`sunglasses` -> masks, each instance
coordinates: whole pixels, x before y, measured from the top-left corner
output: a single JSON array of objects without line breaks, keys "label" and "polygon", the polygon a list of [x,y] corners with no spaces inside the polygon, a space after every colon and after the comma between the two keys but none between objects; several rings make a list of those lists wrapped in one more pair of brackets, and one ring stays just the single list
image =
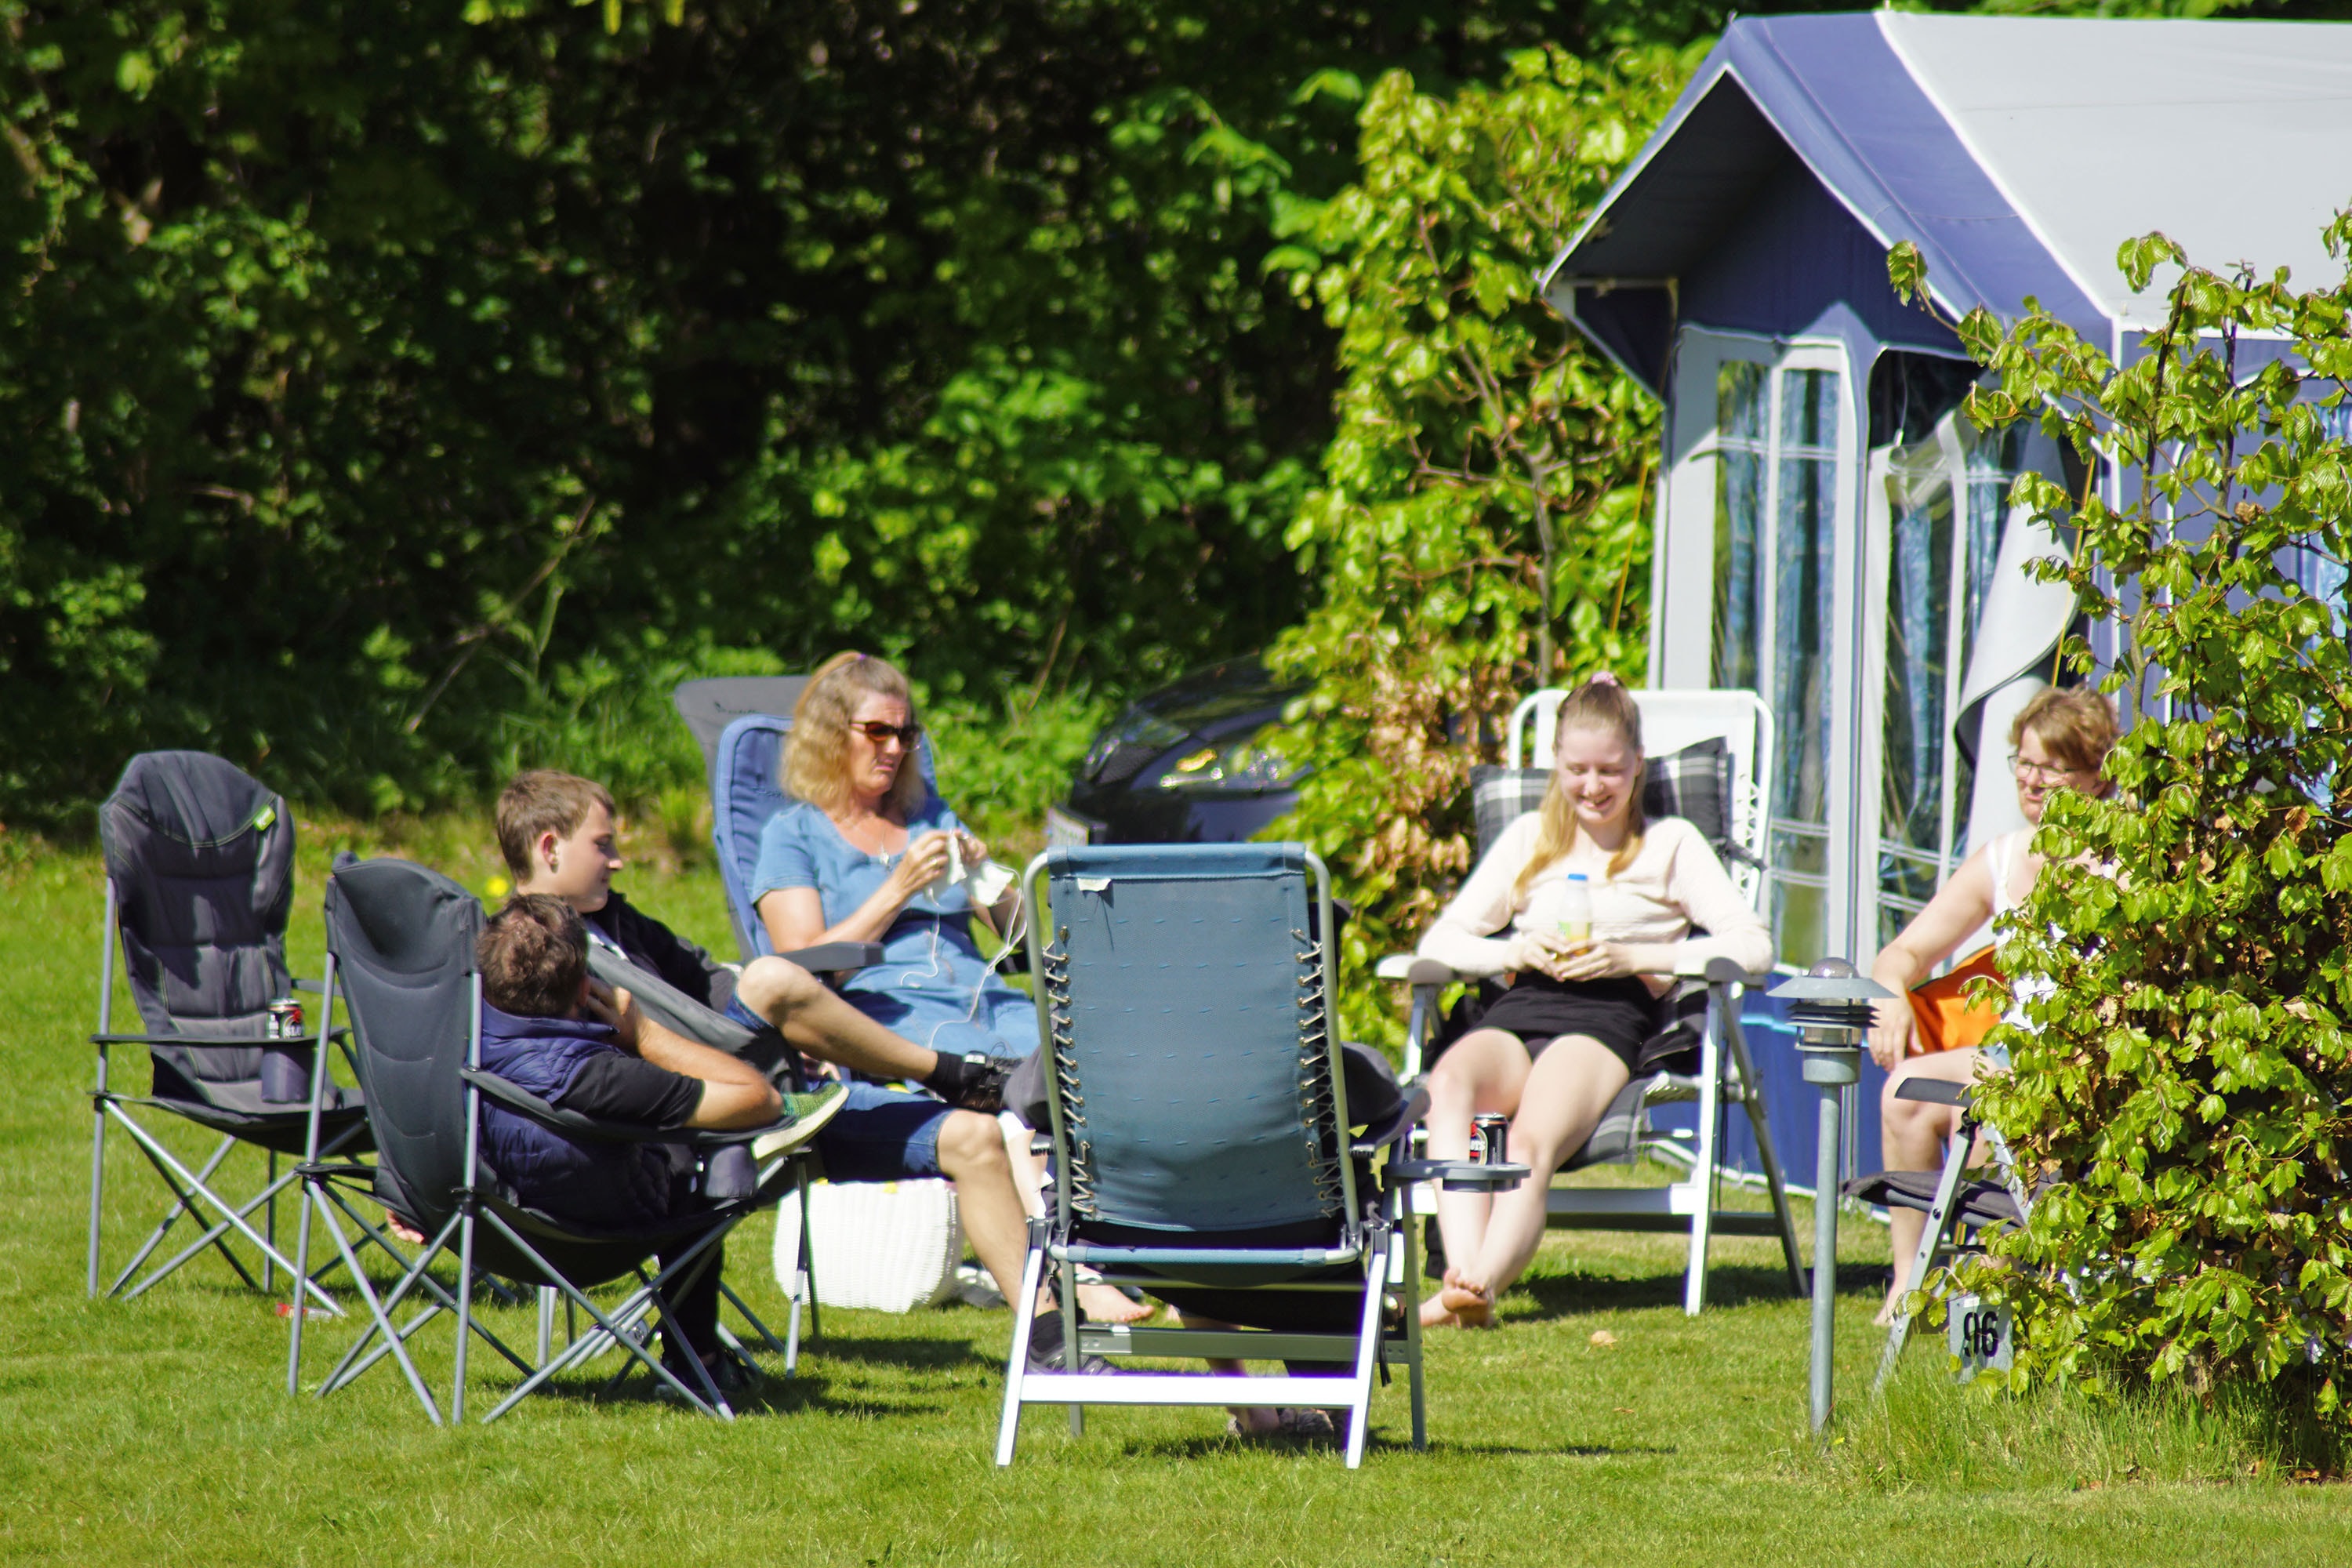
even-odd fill
[{"label": "sunglasses", "polygon": [[912,749],[922,733],[920,723],[911,722],[904,726],[893,726],[878,721],[851,721],[847,727],[852,731],[862,733],[869,742],[878,747],[895,737],[905,749]]}]

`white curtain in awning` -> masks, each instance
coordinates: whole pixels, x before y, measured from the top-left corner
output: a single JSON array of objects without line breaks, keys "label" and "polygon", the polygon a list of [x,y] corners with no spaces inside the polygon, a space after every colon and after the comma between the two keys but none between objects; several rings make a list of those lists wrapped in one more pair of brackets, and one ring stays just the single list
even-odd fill
[{"label": "white curtain in awning", "polygon": [[2055,652],[2076,612],[2076,596],[2065,584],[2037,581],[2026,568],[2035,559],[2066,553],[2050,529],[2021,506],[2011,508],[1974,638],[1953,729],[1954,741],[1976,766],[1966,843],[1973,849],[1995,835],[2025,826],[2016,805],[2013,781],[2000,761],[2006,755],[2008,731],[2017,713],[2051,680]]}]

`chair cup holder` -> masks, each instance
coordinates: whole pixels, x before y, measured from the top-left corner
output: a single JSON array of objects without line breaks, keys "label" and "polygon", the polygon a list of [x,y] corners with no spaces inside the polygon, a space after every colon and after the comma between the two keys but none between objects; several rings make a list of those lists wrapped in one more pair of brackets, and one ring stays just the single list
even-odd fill
[{"label": "chair cup holder", "polygon": [[264,1045],[259,1071],[260,1094],[265,1102],[281,1104],[300,1104],[309,1101],[314,1055],[312,1045],[272,1042]]},{"label": "chair cup holder", "polygon": [[713,1150],[705,1157],[701,1186],[703,1198],[714,1204],[734,1203],[752,1195],[759,1184],[757,1165],[749,1144],[736,1143]]},{"label": "chair cup holder", "polygon": [[1442,1191],[1490,1193],[1517,1187],[1531,1174],[1530,1169],[1523,1164],[1464,1161],[1392,1160],[1389,1168],[1391,1177],[1405,1182],[1435,1181]]}]

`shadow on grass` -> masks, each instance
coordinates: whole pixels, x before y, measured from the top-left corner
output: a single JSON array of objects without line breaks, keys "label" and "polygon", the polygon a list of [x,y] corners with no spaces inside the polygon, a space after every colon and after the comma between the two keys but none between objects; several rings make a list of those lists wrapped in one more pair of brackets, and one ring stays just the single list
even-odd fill
[{"label": "shadow on grass", "polygon": [[828,1335],[803,1341],[802,1355],[828,1361],[896,1366],[917,1371],[940,1371],[969,1366],[1003,1367],[1003,1356],[982,1351],[973,1340],[959,1338],[929,1340],[889,1338],[845,1338]]},{"label": "shadow on grass", "polygon": [[[728,1402],[739,1418],[755,1415],[791,1415],[809,1414],[881,1418],[939,1415],[946,1406],[936,1402],[881,1400],[864,1395],[847,1398],[833,1397],[826,1379],[812,1375],[804,1369],[788,1379],[780,1373],[770,1373],[757,1388],[733,1395]],[[633,1367],[628,1377],[607,1392],[610,1377],[560,1378],[541,1386],[512,1414],[519,1414],[535,1400],[547,1399],[583,1406],[668,1403],[655,1392],[658,1384],[642,1367]],[[469,1405],[484,1392],[490,1395],[485,1409],[504,1399],[520,1379],[500,1380],[483,1390],[469,1390]],[[690,1413],[682,1404],[675,1406],[683,1414]]]},{"label": "shadow on grass", "polygon": [[[1523,1277],[1514,1289],[1535,1306],[1534,1311],[1507,1311],[1506,1321],[1554,1319],[1581,1314],[1682,1306],[1686,1279],[1678,1271],[1631,1278],[1590,1274]],[[1791,1300],[1785,1268],[1742,1265],[1717,1265],[1707,1271],[1706,1301],[1709,1306],[1729,1308],[1764,1301]],[[1876,1296],[1884,1290],[1885,1265],[1849,1262],[1837,1268],[1836,1281],[1838,1293]]]},{"label": "shadow on grass", "polygon": [[[1245,1438],[1221,1433],[1177,1438],[1128,1439],[1118,1446],[1122,1458],[1183,1459],[1244,1452],[1284,1454],[1328,1454],[1335,1461],[1343,1458],[1344,1447],[1337,1441],[1265,1436]],[[1587,1458],[1671,1457],[1679,1451],[1673,1446],[1571,1443],[1535,1445],[1451,1441],[1433,1434],[1426,1453],[1444,1453],[1487,1458]],[[1367,1454],[1414,1454],[1408,1439],[1385,1436],[1376,1428],[1366,1440]]]}]

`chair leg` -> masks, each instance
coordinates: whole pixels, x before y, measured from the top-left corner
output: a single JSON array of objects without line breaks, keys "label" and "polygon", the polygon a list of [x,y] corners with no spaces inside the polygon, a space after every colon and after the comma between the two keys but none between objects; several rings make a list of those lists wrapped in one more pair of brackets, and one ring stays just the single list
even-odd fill
[{"label": "chair leg", "polygon": [[1019,1295],[1015,1304],[1015,1319],[1008,1360],[1005,1392],[996,1454],[997,1468],[1008,1468],[1013,1458],[1023,1403],[1023,1383],[1028,1361],[1035,1309],[1035,1298],[1042,1280],[1045,1251],[1033,1237],[1025,1259]]},{"label": "chair leg", "polygon": [[269,1150],[267,1161],[267,1199],[265,1215],[265,1236],[269,1245],[263,1260],[263,1289],[266,1293],[274,1288],[274,1260],[277,1240],[276,1225],[278,1157],[276,1150]]},{"label": "chair leg", "polygon": [[802,1162],[795,1180],[800,1198],[799,1267],[804,1280],[807,1318],[806,1338],[812,1342],[821,1337],[821,1321],[813,1254],[813,1225],[811,1184],[808,1179],[806,1162]]},{"label": "chair leg", "polygon": [[1950,1142],[1936,1194],[1906,1280],[1904,1304],[1897,1310],[1873,1384],[1874,1395],[1881,1392],[1892,1376],[1907,1340],[1912,1316],[1908,1302],[1910,1294],[1923,1289],[1928,1274],[1956,1225],[1958,1192],[1969,1160],[1975,1131],[1964,1119]]},{"label": "chair leg", "polygon": [[538,1363],[544,1364],[551,1356],[554,1311],[558,1294],[552,1286],[541,1286],[538,1291],[538,1312],[536,1356]]},{"label": "chair leg", "polygon": [[100,1226],[102,1212],[103,1159],[107,1103],[101,1097],[94,1103],[93,1117],[89,1215],[88,1245],[87,1291],[91,1300],[100,1295]]},{"label": "chair leg", "polygon": [[[126,1284],[158,1247],[183,1214],[194,1214],[193,1198],[167,1165],[140,1139],[133,1140],[176,1199],[108,1289],[109,1296],[121,1295]],[[128,1299],[134,1298],[205,1245],[214,1245],[250,1288],[258,1286],[221,1237],[226,1234],[221,1226],[213,1226],[194,1248],[148,1278]],[[188,1180],[190,1185],[204,1189],[235,1145],[235,1139],[225,1137],[204,1166]],[[115,1113],[128,1122],[129,1117],[118,1110]]]},{"label": "chair leg", "polygon": [[1723,1101],[1721,1098],[1722,1054],[1712,1032],[1704,1042],[1696,1147],[1689,1181],[1696,1190],[1697,1201],[1691,1217],[1684,1307],[1686,1316],[1697,1316],[1704,1308],[1712,1222],[1718,1195]]},{"label": "chair leg", "polygon": [[[1059,1306],[1065,1331],[1061,1371],[1075,1373],[1080,1366],[1079,1331],[1077,1310],[1077,1285],[1075,1265],[1065,1259],[1059,1267]],[[1068,1407],[1071,1434],[1075,1438],[1084,1434],[1084,1405],[1074,1402]]]},{"label": "chair leg", "polygon": [[1743,1084],[1742,1104],[1748,1117],[1764,1170],[1769,1196],[1774,1209],[1792,1296],[1802,1300],[1808,1292],[1808,1282],[1802,1263],[1794,1216],[1782,1168],[1777,1155],[1761,1097],[1760,1085],[1736,1008],[1731,1005],[1727,989],[1715,1004],[1723,1018],[1724,1037],[1729,1046]]},{"label": "chair leg", "polygon": [[464,1423],[464,1401],[472,1301],[473,1268],[474,1214],[468,1202],[460,1220],[460,1252],[457,1285],[457,1319],[451,1422],[454,1426]]},{"label": "chair leg", "polygon": [[1410,1213],[1409,1203],[1401,1217],[1397,1234],[1391,1245],[1402,1248],[1403,1284],[1399,1290],[1404,1316],[1412,1447],[1416,1452],[1427,1450],[1427,1442],[1423,1354],[1423,1334],[1417,1303],[1412,1294],[1419,1277],[1419,1224]]},{"label": "chair leg", "polygon": [[1390,1248],[1383,1247],[1372,1250],[1365,1261],[1365,1278],[1357,1355],[1349,1406],[1349,1425],[1346,1441],[1346,1468],[1359,1468],[1367,1440],[1373,1375],[1381,1347],[1382,1330],[1382,1306],[1389,1270]]}]

